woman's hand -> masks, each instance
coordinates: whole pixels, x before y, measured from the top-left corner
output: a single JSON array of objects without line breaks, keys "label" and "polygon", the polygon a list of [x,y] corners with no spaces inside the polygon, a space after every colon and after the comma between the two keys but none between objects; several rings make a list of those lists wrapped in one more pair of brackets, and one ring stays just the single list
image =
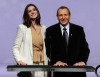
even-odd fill
[{"label": "woman's hand", "polygon": [[19,66],[20,65],[27,65],[27,64],[23,62],[21,60],[17,62]]}]

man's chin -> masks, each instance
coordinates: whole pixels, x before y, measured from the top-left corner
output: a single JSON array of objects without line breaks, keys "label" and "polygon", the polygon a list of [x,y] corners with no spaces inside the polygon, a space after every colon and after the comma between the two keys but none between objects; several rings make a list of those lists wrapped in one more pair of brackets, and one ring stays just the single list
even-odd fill
[{"label": "man's chin", "polygon": [[61,24],[62,26],[66,26],[68,24]]}]

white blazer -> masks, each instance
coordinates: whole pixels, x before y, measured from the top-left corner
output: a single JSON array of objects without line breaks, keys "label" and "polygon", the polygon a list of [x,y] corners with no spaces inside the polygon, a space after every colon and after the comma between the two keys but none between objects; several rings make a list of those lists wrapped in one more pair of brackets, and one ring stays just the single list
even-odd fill
[{"label": "white blazer", "polygon": [[[16,37],[14,44],[12,48],[13,54],[16,61],[16,62],[20,60],[21,60],[29,65],[34,65],[33,60],[33,54],[32,41],[31,28],[28,28],[24,25],[22,24],[18,26],[18,29]],[[48,64],[48,60],[46,55],[45,42],[44,44],[44,49],[43,47],[44,57],[44,65],[47,65]],[[45,35],[46,27],[42,25],[41,24],[42,28],[41,31],[44,39],[45,39]]]}]

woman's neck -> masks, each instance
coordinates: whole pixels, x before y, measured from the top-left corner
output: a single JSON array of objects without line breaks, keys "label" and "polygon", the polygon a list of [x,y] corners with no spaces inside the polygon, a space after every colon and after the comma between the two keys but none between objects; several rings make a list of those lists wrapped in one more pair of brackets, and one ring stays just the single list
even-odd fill
[{"label": "woman's neck", "polygon": [[35,30],[38,31],[39,30],[39,26],[37,25],[35,21],[32,21],[32,25]]}]

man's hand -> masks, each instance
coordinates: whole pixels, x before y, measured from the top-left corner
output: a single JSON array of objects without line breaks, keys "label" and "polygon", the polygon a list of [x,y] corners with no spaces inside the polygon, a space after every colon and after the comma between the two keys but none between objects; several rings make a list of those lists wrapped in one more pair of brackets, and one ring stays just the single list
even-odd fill
[{"label": "man's hand", "polygon": [[73,64],[73,66],[83,66],[87,65],[83,62],[80,62]]},{"label": "man's hand", "polygon": [[19,66],[20,65],[27,65],[27,64],[23,62],[21,60],[17,62]]},{"label": "man's hand", "polygon": [[60,61],[59,61],[55,63],[54,66],[68,66],[68,64]]}]

